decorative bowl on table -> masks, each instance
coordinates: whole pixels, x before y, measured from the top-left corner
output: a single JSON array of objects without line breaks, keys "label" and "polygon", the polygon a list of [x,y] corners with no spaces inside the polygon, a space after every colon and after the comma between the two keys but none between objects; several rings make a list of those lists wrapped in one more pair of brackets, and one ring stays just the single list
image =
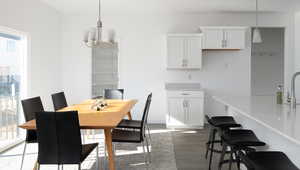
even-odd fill
[{"label": "decorative bowl on table", "polygon": [[108,105],[104,98],[103,97],[101,98],[96,99],[92,106],[91,107],[92,110],[95,110],[100,111],[106,108]]}]

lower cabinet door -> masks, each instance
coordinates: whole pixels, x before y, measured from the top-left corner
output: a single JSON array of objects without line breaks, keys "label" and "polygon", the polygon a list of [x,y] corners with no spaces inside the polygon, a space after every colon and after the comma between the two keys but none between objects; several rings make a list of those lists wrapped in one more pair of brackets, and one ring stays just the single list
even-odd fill
[{"label": "lower cabinet door", "polygon": [[180,98],[169,98],[168,101],[168,109],[167,124],[168,126],[172,126],[177,127],[184,126],[185,124],[185,114],[186,110],[184,106],[184,99]]},{"label": "lower cabinet door", "polygon": [[201,127],[204,126],[204,109],[203,111],[204,100],[200,98],[188,98],[190,99],[186,99],[187,105],[187,109],[186,124],[189,126]]}]

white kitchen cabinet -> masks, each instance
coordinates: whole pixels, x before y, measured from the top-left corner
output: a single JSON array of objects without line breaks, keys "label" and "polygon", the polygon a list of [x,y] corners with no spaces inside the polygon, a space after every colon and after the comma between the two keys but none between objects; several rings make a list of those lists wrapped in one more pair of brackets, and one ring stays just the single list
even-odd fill
[{"label": "white kitchen cabinet", "polygon": [[204,28],[203,31],[203,48],[206,49],[219,49],[223,48],[224,37],[223,30],[222,28]]},{"label": "white kitchen cabinet", "polygon": [[169,113],[171,113],[168,117],[168,125],[171,126],[184,126],[185,115],[183,114],[181,114],[185,112],[185,109],[183,105],[184,101],[182,98],[170,98],[168,101],[168,107]]},{"label": "white kitchen cabinet", "polygon": [[203,108],[204,102],[204,95],[203,91],[168,91],[168,113],[166,117],[166,123],[168,128],[203,128],[204,124],[204,112]]},{"label": "white kitchen cabinet", "polygon": [[202,34],[168,34],[167,39],[167,68],[170,69],[200,69],[202,65]]},{"label": "white kitchen cabinet", "polygon": [[187,106],[187,117],[186,121],[189,126],[194,127],[198,126],[203,127],[204,120],[203,111],[204,105],[203,107],[204,101],[204,99],[200,98],[186,98]]},{"label": "white kitchen cabinet", "polygon": [[245,33],[245,28],[225,28],[224,30],[225,48],[230,49],[244,49],[245,47],[246,40],[245,39],[246,31]]},{"label": "white kitchen cabinet", "polygon": [[243,49],[245,48],[246,38],[245,39],[246,31],[246,27],[202,27],[200,28],[203,34],[203,49],[212,50],[231,50],[236,50]]}]

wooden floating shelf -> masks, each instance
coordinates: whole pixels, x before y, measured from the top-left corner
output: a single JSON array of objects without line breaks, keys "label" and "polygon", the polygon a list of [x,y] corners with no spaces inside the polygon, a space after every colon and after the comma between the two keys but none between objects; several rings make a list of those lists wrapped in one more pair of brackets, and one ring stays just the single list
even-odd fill
[{"label": "wooden floating shelf", "polygon": [[203,51],[239,51],[242,49],[203,49]]}]

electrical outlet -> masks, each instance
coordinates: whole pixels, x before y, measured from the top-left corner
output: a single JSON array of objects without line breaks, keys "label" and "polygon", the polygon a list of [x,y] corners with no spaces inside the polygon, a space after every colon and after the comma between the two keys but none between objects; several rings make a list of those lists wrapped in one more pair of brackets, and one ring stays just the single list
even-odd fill
[{"label": "electrical outlet", "polygon": [[190,74],[188,74],[188,79],[191,80],[192,80],[192,75]]}]

